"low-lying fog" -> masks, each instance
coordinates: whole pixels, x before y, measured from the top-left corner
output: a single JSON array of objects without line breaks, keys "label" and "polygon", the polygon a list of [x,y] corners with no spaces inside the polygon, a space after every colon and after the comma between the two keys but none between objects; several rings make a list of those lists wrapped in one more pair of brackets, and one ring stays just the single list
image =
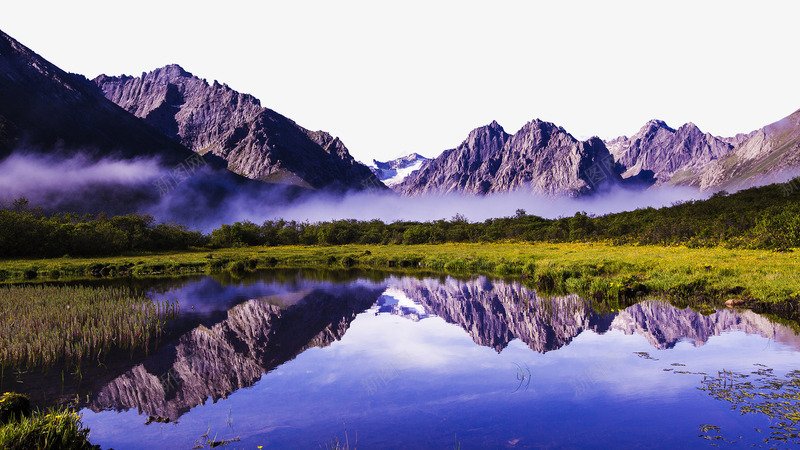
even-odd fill
[{"label": "low-lying fog", "polygon": [[[380,220],[387,222],[402,220],[425,221],[449,219],[459,213],[471,221],[513,216],[520,208],[531,214],[547,218],[570,216],[580,211],[595,215],[632,210],[639,208],[668,206],[676,202],[708,198],[709,194],[692,188],[661,186],[643,190],[616,188],[595,195],[579,198],[542,196],[520,191],[479,197],[453,194],[404,197],[390,191],[367,191],[344,194],[319,193],[289,194],[285,187],[256,184],[236,185],[206,166],[177,181],[170,177],[173,173],[152,160],[116,161],[106,160],[91,162],[81,157],[58,161],[43,156],[13,155],[0,162],[0,201],[6,206],[19,197],[26,197],[32,206],[41,206],[49,210],[80,209],[84,212],[97,212],[109,207],[112,213],[135,211],[154,215],[158,221],[183,223],[191,228],[207,231],[226,223],[248,220],[256,223],[279,218],[290,220],[315,222],[339,219]],[[791,173],[772,175],[770,182],[781,181],[791,178]],[[164,190],[164,180],[170,180],[168,189]]]}]

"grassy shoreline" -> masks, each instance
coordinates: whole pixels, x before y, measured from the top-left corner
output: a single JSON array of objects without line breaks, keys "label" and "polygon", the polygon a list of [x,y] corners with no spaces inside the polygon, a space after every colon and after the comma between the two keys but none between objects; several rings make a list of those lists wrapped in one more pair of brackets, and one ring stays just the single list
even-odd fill
[{"label": "grassy shoreline", "polygon": [[17,259],[0,261],[0,282],[12,283],[83,278],[171,275],[228,271],[239,273],[258,268],[366,268],[408,272],[424,271],[452,275],[481,274],[515,277],[520,276],[544,291],[612,295],[639,291],[690,297],[701,295],[720,302],[731,298],[778,302],[800,298],[800,254],[789,251],[783,252],[718,248],[695,249],[683,247],[612,245],[596,243],[490,243],[483,244],[362,245],[253,247],[213,249],[193,249],[189,251],[92,258]]}]

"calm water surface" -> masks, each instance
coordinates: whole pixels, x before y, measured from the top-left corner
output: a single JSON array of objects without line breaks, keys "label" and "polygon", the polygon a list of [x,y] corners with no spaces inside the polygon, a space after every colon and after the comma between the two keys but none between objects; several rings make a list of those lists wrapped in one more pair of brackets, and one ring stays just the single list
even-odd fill
[{"label": "calm water surface", "polygon": [[[208,447],[212,441],[234,440],[225,448],[325,448],[334,439],[362,448],[704,448],[712,445],[782,447],[798,440],[764,442],[778,421],[762,413],[744,414],[701,389],[724,370],[748,375],[749,381],[764,376],[778,379],[800,367],[800,338],[792,329],[749,311],[721,310],[708,316],[657,301],[646,301],[619,311],[599,313],[580,297],[543,298],[516,282],[481,279],[387,277],[329,279],[312,274],[265,272],[240,281],[199,277],[150,289],[156,298],[179,299],[182,318],[173,341],[97,385],[82,413],[94,443],[118,449]],[[170,423],[148,422],[149,417],[170,419]],[[714,425],[719,430],[701,431],[702,425]],[[798,399],[787,401],[796,409]]]}]

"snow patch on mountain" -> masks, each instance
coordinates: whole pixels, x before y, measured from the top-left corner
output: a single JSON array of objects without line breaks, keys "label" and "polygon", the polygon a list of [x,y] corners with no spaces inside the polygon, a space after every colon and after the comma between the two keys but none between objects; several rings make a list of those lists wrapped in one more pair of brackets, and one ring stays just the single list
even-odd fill
[{"label": "snow patch on mountain", "polygon": [[400,183],[410,175],[423,167],[430,159],[416,153],[412,154],[386,162],[381,162],[374,159],[372,164],[367,165],[378,178],[387,186],[391,187]]}]

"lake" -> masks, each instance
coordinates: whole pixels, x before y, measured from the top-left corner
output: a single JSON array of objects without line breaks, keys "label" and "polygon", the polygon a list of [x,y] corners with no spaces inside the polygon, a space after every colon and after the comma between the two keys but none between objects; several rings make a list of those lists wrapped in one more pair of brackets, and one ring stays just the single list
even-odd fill
[{"label": "lake", "polygon": [[[149,354],[126,355],[88,372],[77,390],[92,442],[106,448],[207,448],[225,442],[227,448],[327,448],[335,445],[366,448],[684,448],[739,445],[773,447],[796,445],[800,383],[800,336],[789,326],[747,310],[722,309],[706,315],[658,300],[646,300],[620,310],[605,310],[578,296],[544,297],[517,281],[484,278],[418,277],[354,272],[260,271],[239,279],[224,275],[152,280],[143,287],[156,299],[178,299],[180,318],[170,326],[170,338]],[[55,374],[19,374],[16,391],[53,396]]]}]

